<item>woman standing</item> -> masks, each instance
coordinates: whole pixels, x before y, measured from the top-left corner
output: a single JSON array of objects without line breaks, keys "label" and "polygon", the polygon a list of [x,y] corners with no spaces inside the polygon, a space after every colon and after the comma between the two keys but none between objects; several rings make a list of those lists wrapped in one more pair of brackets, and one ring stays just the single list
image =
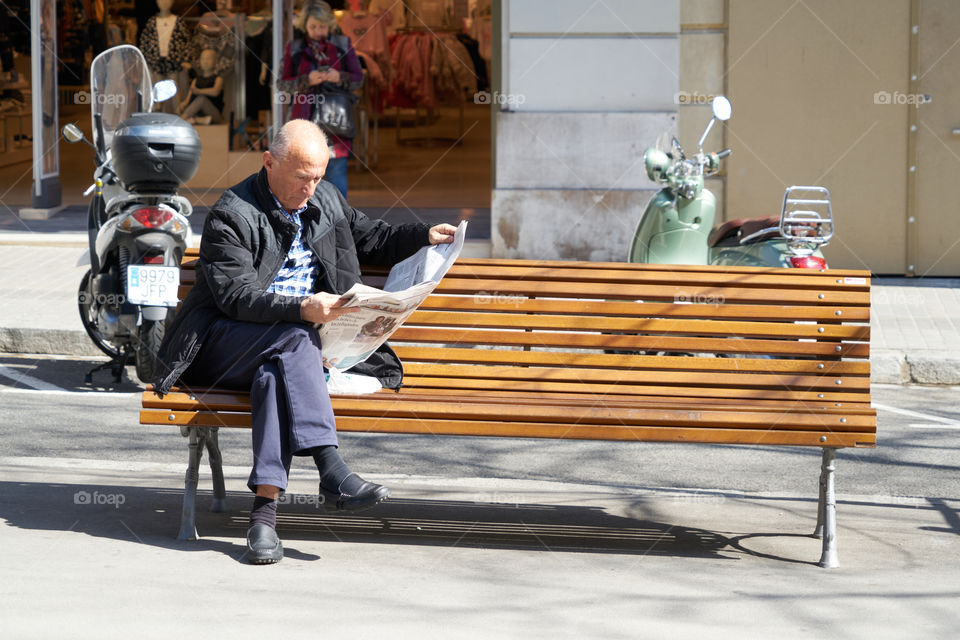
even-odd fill
[{"label": "woman standing", "polygon": [[[362,69],[348,37],[330,33],[337,25],[335,14],[327,3],[313,1],[306,3],[300,16],[294,21],[294,25],[303,35],[296,38],[286,47],[278,89],[293,96],[290,119],[311,119],[316,100],[308,97],[317,95],[322,83],[331,83],[340,89],[353,91],[361,86],[363,79]],[[329,134],[331,153],[325,176],[346,198],[347,192],[347,164],[353,140]]]}]

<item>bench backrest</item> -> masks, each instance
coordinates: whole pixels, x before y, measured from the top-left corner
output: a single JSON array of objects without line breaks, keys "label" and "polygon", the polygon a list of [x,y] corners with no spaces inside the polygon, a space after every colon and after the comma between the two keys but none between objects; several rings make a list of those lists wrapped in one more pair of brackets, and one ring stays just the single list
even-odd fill
[{"label": "bench backrest", "polygon": [[[426,394],[456,390],[465,398],[512,393],[556,398],[558,403],[595,401],[598,395],[608,404],[642,399],[651,403],[689,402],[691,407],[744,405],[752,410],[791,408],[869,410],[869,271],[748,268],[544,261],[460,259],[429,298],[392,337],[390,342],[405,363],[404,392]],[[184,257],[181,298],[192,283],[196,250]],[[848,444],[872,444],[873,436]]]}]

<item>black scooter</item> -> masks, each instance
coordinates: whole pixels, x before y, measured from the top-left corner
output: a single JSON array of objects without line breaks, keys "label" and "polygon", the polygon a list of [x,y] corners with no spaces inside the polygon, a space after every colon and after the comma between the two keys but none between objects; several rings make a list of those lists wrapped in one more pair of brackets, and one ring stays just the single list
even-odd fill
[{"label": "black scooter", "polygon": [[170,79],[151,85],[150,74],[141,52],[136,47],[121,44],[98,55],[91,65],[91,102],[94,143],[86,139],[76,124],[65,125],[61,134],[69,142],[87,142],[96,152],[95,182],[83,195],[94,194],[88,210],[89,268],[79,285],[78,306],[83,326],[94,343],[112,359],[87,373],[86,383],[92,382],[93,373],[109,367],[118,383],[125,365],[134,361],[138,379],[148,384],[153,378],[157,353],[164,334],[166,320],[178,303],[179,267],[191,231],[187,217],[193,212],[190,202],[176,191],[194,175],[199,164],[201,146],[196,130],[178,116],[150,112],[153,104],[175,96],[177,87]]}]

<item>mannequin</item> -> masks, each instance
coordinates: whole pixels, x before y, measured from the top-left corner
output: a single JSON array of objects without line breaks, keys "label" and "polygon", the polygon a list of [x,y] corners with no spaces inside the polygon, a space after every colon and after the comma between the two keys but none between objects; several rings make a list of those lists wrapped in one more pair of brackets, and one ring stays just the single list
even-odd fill
[{"label": "mannequin", "polygon": [[[183,84],[180,80],[181,71],[187,68],[188,34],[186,26],[181,18],[171,12],[173,0],[156,0],[158,12],[148,20],[140,38],[140,47],[148,64],[154,82],[165,79],[174,79],[179,87]],[[176,100],[170,100],[158,105],[158,110],[172,113]]]},{"label": "mannequin", "polygon": [[224,0],[217,0],[217,11],[208,11],[201,16],[191,46],[190,64],[186,67],[198,66],[201,53],[207,49],[213,49],[217,54],[215,69],[216,75],[228,77],[234,68],[237,54],[237,36],[233,31],[234,23],[234,14],[227,10],[228,3]]},{"label": "mannequin", "polygon": [[223,79],[214,72],[217,59],[217,52],[212,49],[206,49],[201,52],[199,64],[195,69],[196,75],[191,83],[187,96],[181,104],[179,108],[182,117],[192,124],[218,124],[222,122],[223,94]]}]

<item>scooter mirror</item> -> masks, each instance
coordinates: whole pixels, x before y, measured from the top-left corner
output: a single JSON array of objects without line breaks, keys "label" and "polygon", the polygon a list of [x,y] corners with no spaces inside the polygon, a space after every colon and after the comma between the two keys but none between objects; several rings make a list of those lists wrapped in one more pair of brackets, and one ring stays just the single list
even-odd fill
[{"label": "scooter mirror", "polygon": [[63,126],[62,131],[62,135],[64,139],[71,143],[76,143],[80,142],[84,139],[84,135],[80,129],[73,123],[70,123]]},{"label": "scooter mirror", "polygon": [[728,120],[732,114],[732,107],[730,101],[724,96],[716,96],[712,102],[713,113],[716,118],[722,121]]},{"label": "scooter mirror", "polygon": [[165,101],[175,96],[177,92],[177,86],[174,80],[170,79],[167,79],[156,82],[153,87],[153,102],[157,103]]}]

